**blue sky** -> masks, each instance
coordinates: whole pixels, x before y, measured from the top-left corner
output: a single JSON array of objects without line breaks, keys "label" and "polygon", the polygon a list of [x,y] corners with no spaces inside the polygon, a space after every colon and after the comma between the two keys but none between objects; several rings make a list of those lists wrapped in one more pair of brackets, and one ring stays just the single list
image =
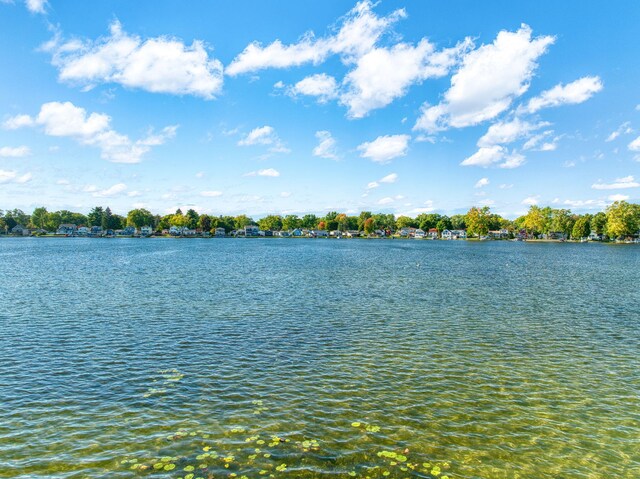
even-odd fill
[{"label": "blue sky", "polygon": [[186,207],[213,214],[322,213],[331,210],[352,213],[367,210],[415,216],[421,212],[460,213],[475,205],[489,205],[493,211],[514,219],[536,203],[579,212],[600,211],[614,200],[640,201],[640,66],[637,44],[639,2],[619,2],[614,9],[597,2],[536,2],[406,1],[356,2],[243,1],[231,2],[139,0],[80,2],[48,0],[0,0],[0,208],[21,208],[29,212],[36,206],[85,212],[99,204],[122,214],[138,206],[162,215]]}]

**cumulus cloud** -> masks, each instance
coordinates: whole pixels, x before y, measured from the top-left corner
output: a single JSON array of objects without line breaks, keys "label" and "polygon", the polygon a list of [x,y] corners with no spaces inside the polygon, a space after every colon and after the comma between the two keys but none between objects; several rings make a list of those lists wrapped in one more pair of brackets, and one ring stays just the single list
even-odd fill
[{"label": "cumulus cloud", "polygon": [[464,56],[461,66],[451,79],[451,86],[444,96],[444,101],[436,106],[424,105],[420,116],[413,129],[431,132],[445,130],[451,127],[459,128],[477,124],[495,117],[509,108],[513,100],[527,91],[536,68],[538,59],[554,41],[554,37],[546,36],[533,38],[530,26],[524,25],[515,32],[501,31],[493,43],[474,50]]},{"label": "cumulus cloud", "polygon": [[408,143],[411,137],[408,135],[386,135],[377,137],[374,141],[361,143],[357,148],[361,157],[369,159],[377,163],[386,163],[398,157],[402,157],[406,155],[408,150]]},{"label": "cumulus cloud", "polygon": [[366,52],[372,49],[381,36],[395,23],[407,15],[403,9],[396,10],[386,17],[379,17],[372,11],[373,5],[372,1],[365,0],[360,2],[349,12],[343,18],[339,30],[332,35],[316,39],[314,32],[307,32],[297,43],[283,44],[279,39],[266,46],[256,42],[249,44],[231,63],[226,69],[227,74],[233,76],[269,68],[287,68],[310,63],[316,65],[320,64],[333,54],[341,55],[345,63],[351,63],[357,58]]},{"label": "cumulus cloud", "polygon": [[365,54],[357,60],[356,67],[347,74],[344,80],[345,90],[340,99],[341,103],[348,107],[348,116],[352,118],[361,118],[367,115],[371,110],[385,107],[397,98],[405,95],[411,85],[422,82],[427,79],[441,77],[447,74],[451,68],[459,61],[460,56],[472,46],[471,40],[467,39],[455,47],[437,52],[433,44],[423,38],[417,45],[399,43],[389,48],[375,48]]},{"label": "cumulus cloud", "polygon": [[547,122],[531,123],[516,117],[510,121],[502,121],[492,124],[484,135],[477,141],[477,146],[482,147],[489,147],[495,145],[511,143],[519,139],[527,137],[534,131],[549,125]]},{"label": "cumulus cloud", "polygon": [[629,200],[630,197],[628,195],[618,194],[613,194],[615,195],[610,195],[606,198],[611,201],[625,201]]},{"label": "cumulus cloud", "polygon": [[392,173],[380,179],[380,183],[395,183],[397,180],[398,176],[396,173]]},{"label": "cumulus cloud", "polygon": [[110,25],[110,35],[94,41],[61,41],[59,34],[42,48],[52,53],[52,64],[58,68],[60,81],[81,85],[88,90],[101,83],[116,83],[128,88],[140,89],[155,93],[164,93],[180,95],[192,95],[212,100],[222,89],[223,81],[223,67],[221,62],[214,58],[210,58],[204,43],[196,40],[189,46],[178,39],[164,36],[144,39],[139,36],[127,34],[117,20]]},{"label": "cumulus cloud", "polygon": [[276,153],[287,153],[290,151],[282,142],[278,136],[274,128],[268,125],[255,128],[248,133],[245,137],[238,141],[238,145],[242,146],[265,145],[270,146],[269,151]]},{"label": "cumulus cloud", "polygon": [[640,137],[637,138],[628,144],[628,149],[632,151],[640,151]]},{"label": "cumulus cloud", "polygon": [[367,184],[367,190],[372,189],[378,188],[380,186],[378,182],[376,181],[372,181]]},{"label": "cumulus cloud", "polygon": [[222,196],[223,193],[220,191],[202,191],[200,194],[205,197],[217,197]]},{"label": "cumulus cloud", "polygon": [[121,193],[127,189],[127,186],[123,183],[119,183],[107,188],[102,190],[94,191],[91,196],[98,197],[112,197],[117,195]]},{"label": "cumulus cloud", "polygon": [[269,169],[263,169],[246,173],[244,176],[253,176],[274,177],[279,177],[280,175],[279,171],[276,170],[272,168],[267,168]]},{"label": "cumulus cloud", "polygon": [[489,185],[490,182],[488,178],[484,177],[479,180],[478,180],[474,186],[474,188],[481,188],[485,186]]},{"label": "cumulus cloud", "polygon": [[12,170],[0,170],[0,184],[11,183],[23,184],[29,182],[32,178],[32,174],[29,172],[22,175],[19,175],[16,171]]},{"label": "cumulus cloud", "polygon": [[6,121],[4,125],[13,128],[24,126],[38,126],[42,127],[46,135],[57,137],[71,137],[81,144],[98,147],[101,151],[101,158],[115,163],[139,163],[144,155],[150,151],[151,147],[161,145],[176,134],[177,126],[168,126],[162,129],[159,133],[155,133],[151,130],[147,136],[133,142],[127,135],[121,134],[110,128],[111,119],[108,115],[99,113],[88,113],[84,108],[78,107],[70,102],[50,102],[42,105],[39,114],[34,118],[24,115],[19,115]]},{"label": "cumulus cloud", "polygon": [[540,95],[530,100],[525,108],[527,112],[534,113],[544,108],[560,106],[566,104],[579,104],[589,99],[596,93],[602,90],[603,84],[599,77],[594,76],[592,77],[584,77],[575,81],[565,85],[559,84],[549,90],[545,91]]},{"label": "cumulus cloud", "polygon": [[509,169],[519,167],[526,161],[524,156],[515,152],[508,153],[510,152],[505,148],[499,145],[495,145],[490,147],[481,147],[472,155],[463,160],[460,164],[463,166],[476,166],[483,167],[496,166]]},{"label": "cumulus cloud", "polygon": [[25,146],[21,146],[17,147],[0,147],[0,157],[18,158],[28,156],[31,152],[29,147]]},{"label": "cumulus cloud", "polygon": [[25,3],[28,10],[33,13],[46,14],[46,8],[48,4],[47,0],[26,0]]},{"label": "cumulus cloud", "polygon": [[336,152],[336,142],[329,131],[318,131],[314,134],[319,142],[317,146],[313,150],[313,155],[316,156],[329,159],[338,159]]},{"label": "cumulus cloud", "polygon": [[640,187],[640,183],[634,180],[634,176],[630,176],[625,177],[621,178],[617,178],[614,182],[609,184],[600,182],[592,184],[592,188],[598,190],[604,190],[623,189]]},{"label": "cumulus cloud", "polygon": [[539,201],[539,197],[537,196],[531,196],[522,200],[521,204],[531,206],[533,205],[537,205]]},{"label": "cumulus cloud", "polygon": [[629,134],[633,132],[633,130],[630,125],[630,122],[626,122],[621,125],[607,137],[606,142],[610,142],[613,141],[621,135],[624,134]]},{"label": "cumulus cloud", "polygon": [[334,77],[322,73],[309,76],[298,82],[290,88],[289,93],[293,96],[304,95],[317,97],[319,103],[325,103],[337,96],[338,85]]}]

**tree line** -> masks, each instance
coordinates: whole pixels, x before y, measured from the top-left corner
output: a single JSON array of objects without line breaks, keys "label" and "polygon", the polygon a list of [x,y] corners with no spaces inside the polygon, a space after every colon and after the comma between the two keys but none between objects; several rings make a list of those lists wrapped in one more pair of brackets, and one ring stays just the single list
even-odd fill
[{"label": "tree line", "polygon": [[512,221],[492,212],[488,206],[470,208],[467,213],[449,216],[436,213],[424,213],[413,217],[362,211],[358,216],[332,211],[321,217],[314,214],[299,215],[268,215],[255,221],[247,215],[232,216],[199,214],[191,208],[184,213],[179,209],[174,213],[162,216],[155,215],[146,209],[133,209],[124,216],[113,213],[109,207],[95,206],[87,215],[66,210],[49,211],[44,207],[35,208],[30,215],[19,209],[0,211],[0,231],[8,232],[17,225],[48,231],[56,231],[61,224],[74,224],[78,226],[98,226],[105,230],[118,230],[130,226],[137,228],[150,225],[157,232],[174,226],[211,231],[222,227],[226,233],[254,224],[263,230],[292,230],[297,228],[347,231],[352,230],[371,234],[378,230],[395,231],[405,228],[419,228],[425,231],[435,229],[440,233],[445,230],[466,230],[468,236],[485,236],[489,231],[502,229],[514,233],[524,231],[529,235],[536,236],[553,232],[561,233],[567,238],[579,239],[587,237],[591,232],[614,239],[622,237],[638,235],[640,228],[640,205],[618,200],[601,212],[593,214],[574,214],[568,209],[557,209],[532,205],[526,214]]}]

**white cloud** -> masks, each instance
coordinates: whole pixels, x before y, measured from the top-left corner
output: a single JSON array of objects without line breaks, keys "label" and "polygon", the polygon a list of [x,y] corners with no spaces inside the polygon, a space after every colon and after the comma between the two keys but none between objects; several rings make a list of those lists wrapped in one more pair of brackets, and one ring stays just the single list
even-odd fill
[{"label": "white cloud", "polygon": [[475,188],[481,188],[490,184],[490,182],[488,178],[484,177],[479,180],[476,183],[474,187]]},{"label": "white cloud", "polygon": [[640,187],[640,183],[636,181],[632,175],[625,177],[621,178],[617,178],[613,183],[607,184],[601,182],[592,184],[592,189],[602,190],[623,189]]},{"label": "white cloud", "polygon": [[201,171],[199,173],[198,171],[195,175],[196,178],[203,178],[205,175],[205,173]]},{"label": "white cloud", "polygon": [[135,190],[127,193],[127,196],[130,197],[138,197],[142,195],[143,194],[136,190]]},{"label": "white cloud", "polygon": [[30,116],[25,114],[21,114],[10,118],[3,122],[3,128],[11,130],[16,129],[23,127],[33,126],[34,120]]},{"label": "white cloud", "polygon": [[291,192],[281,192],[280,195],[280,197],[285,198],[287,198],[291,196]]},{"label": "white cloud", "polygon": [[236,143],[240,146],[265,145],[270,146],[269,151],[276,153],[288,153],[290,151],[282,142],[276,133],[274,128],[268,125],[264,125],[266,126],[258,127],[252,130],[242,139]]},{"label": "white cloud", "polygon": [[526,162],[526,158],[522,155],[514,152],[508,156],[504,162],[498,165],[501,168],[508,169],[512,169],[521,166]]},{"label": "white cloud", "polygon": [[47,0],[26,0],[25,3],[28,10],[33,13],[46,14],[46,10],[45,8],[48,4]]},{"label": "white cloud", "polygon": [[539,197],[537,196],[531,196],[522,200],[521,204],[530,206],[539,204],[538,203]]},{"label": "white cloud", "polygon": [[629,200],[630,197],[627,195],[617,194],[612,195],[608,196],[608,200],[613,201],[625,201]]},{"label": "white cloud", "polygon": [[587,200],[572,200],[568,199],[563,202],[564,206],[565,205],[576,208],[594,208],[598,207],[601,208],[605,206],[604,201],[600,200],[591,199]]},{"label": "white cloud", "polygon": [[324,103],[336,97],[338,88],[337,83],[334,77],[322,73],[309,76],[298,82],[288,91],[293,96],[299,95],[316,96],[320,103]]},{"label": "white cloud", "polygon": [[383,198],[382,198],[376,203],[380,205],[385,205],[393,203],[395,201],[394,198],[390,197],[385,197]]},{"label": "white cloud", "polygon": [[59,179],[61,180],[57,180],[56,183],[58,185],[69,185],[70,183],[70,181],[66,179]]},{"label": "white cloud", "polygon": [[97,40],[84,42],[73,40],[62,43],[58,37],[47,43],[43,48],[52,53],[52,64],[59,69],[59,80],[81,85],[88,90],[101,83],[117,83],[125,87],[140,89],[155,93],[163,93],[198,96],[207,99],[212,99],[220,92],[223,84],[223,67],[221,61],[209,57],[205,43],[195,40],[189,47],[178,39],[165,36],[145,39],[125,33],[117,20],[110,25],[110,35]]},{"label": "white cloud", "polygon": [[533,136],[525,142],[522,148],[525,150],[536,149],[538,146],[544,139],[553,134],[553,130],[548,130]]},{"label": "white cloud", "polygon": [[329,159],[338,159],[335,146],[336,142],[329,131],[318,131],[314,134],[320,143],[313,149],[313,155],[316,156]]},{"label": "white cloud", "polygon": [[28,146],[21,146],[19,147],[0,147],[0,157],[9,157],[16,158],[28,156],[31,152]]},{"label": "white cloud", "polygon": [[275,177],[279,177],[280,173],[276,170],[272,168],[267,168],[269,169],[263,169],[256,171],[249,172],[242,176],[254,176]]},{"label": "white cloud", "polygon": [[396,173],[392,173],[380,179],[380,183],[395,183],[397,180],[398,176]]},{"label": "white cloud", "polygon": [[380,136],[371,142],[366,142],[361,144],[356,148],[361,152],[360,156],[364,158],[368,158],[377,163],[386,163],[395,158],[405,156],[408,150],[408,143],[411,137],[408,135],[387,135]]},{"label": "white cloud", "polygon": [[621,125],[607,137],[606,142],[610,142],[614,140],[620,136],[622,134],[629,134],[633,132],[633,130],[630,126],[630,122],[626,122]]},{"label": "white cloud", "polygon": [[545,91],[537,97],[531,99],[526,106],[526,110],[530,113],[534,113],[544,108],[560,106],[566,104],[579,104],[589,99],[596,93],[602,90],[603,84],[599,77],[585,77],[565,85],[559,84],[549,90]]},{"label": "white cloud", "polygon": [[468,157],[461,162],[461,166],[477,166],[486,168],[490,166],[497,166],[501,168],[509,169],[518,167],[525,163],[526,158],[522,155],[516,152],[509,153],[507,149],[501,146],[497,145],[489,147],[481,147],[472,155]]},{"label": "white cloud", "polygon": [[500,187],[498,188],[503,189],[509,189],[513,188],[513,184],[502,184],[498,186]]},{"label": "white cloud", "polygon": [[220,191],[202,191],[200,194],[205,197],[217,197],[222,196],[223,193]]},{"label": "white cloud", "polygon": [[117,195],[121,193],[127,189],[127,186],[123,183],[118,183],[108,188],[101,190],[93,191],[92,196],[95,197],[112,197]]},{"label": "white cloud", "polygon": [[277,89],[281,89],[285,87],[285,83],[284,85],[283,81],[278,81],[272,86]]},{"label": "white cloud", "polygon": [[451,79],[451,88],[445,93],[443,102],[435,106],[424,105],[421,115],[413,129],[433,132],[453,127],[459,128],[477,124],[495,117],[509,108],[513,100],[527,91],[537,65],[537,60],[554,41],[554,37],[544,36],[531,39],[531,27],[523,24],[517,32],[501,31],[492,44],[482,46],[464,56],[461,66]]},{"label": "white cloud", "polygon": [[482,147],[489,147],[494,145],[511,143],[521,138],[527,137],[531,132],[549,125],[549,123],[543,122],[535,124],[524,121],[516,117],[512,120],[507,122],[498,122],[491,125],[486,133],[477,141],[477,146]]},{"label": "white cloud", "polygon": [[395,23],[407,15],[402,9],[394,11],[388,17],[379,17],[372,12],[373,3],[367,0],[358,3],[342,20],[342,24],[339,30],[333,35],[317,39],[312,32],[308,32],[296,43],[285,45],[279,39],[264,47],[258,42],[251,43],[236,57],[226,69],[227,74],[233,76],[269,68],[286,68],[310,63],[317,65],[323,62],[332,54],[342,55],[343,62],[350,63],[372,49],[380,37]]},{"label": "white cloud", "polygon": [[84,108],[78,107],[69,102],[50,102],[42,105],[39,113],[35,119],[23,114],[6,120],[12,126],[42,126],[46,135],[58,137],[70,137],[82,144],[100,148],[102,158],[108,161],[120,163],[137,163],[141,161],[144,154],[148,153],[152,146],[160,145],[176,135],[177,126],[169,126],[162,129],[160,133],[156,134],[152,131],[145,137],[134,142],[127,136],[110,129],[111,118],[107,114],[94,113],[88,114]]},{"label": "white cloud", "polygon": [[369,182],[367,185],[367,189],[374,189],[379,187],[380,186],[378,182],[376,181],[372,181],[374,182]]},{"label": "white cloud", "polygon": [[628,144],[628,149],[632,151],[640,151],[640,136]]},{"label": "white cloud", "polygon": [[453,48],[436,52],[433,44],[423,38],[417,45],[399,43],[390,48],[374,48],[358,59],[356,67],[347,74],[344,81],[346,91],[341,97],[341,103],[348,107],[348,116],[352,118],[361,118],[367,115],[371,110],[385,107],[395,99],[404,96],[410,86],[428,79],[444,76],[459,60],[460,56],[472,46],[472,42],[468,39]]}]

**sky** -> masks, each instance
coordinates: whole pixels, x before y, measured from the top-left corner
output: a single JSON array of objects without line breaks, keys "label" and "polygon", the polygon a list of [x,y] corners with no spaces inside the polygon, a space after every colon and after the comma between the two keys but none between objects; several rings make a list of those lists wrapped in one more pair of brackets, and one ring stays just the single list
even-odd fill
[{"label": "sky", "polygon": [[640,203],[640,69],[637,30],[640,2],[624,1],[612,5],[593,1],[481,2],[453,0],[429,1],[232,1],[128,0],[79,2],[55,0],[0,0],[0,209],[20,208],[29,213],[37,206],[87,213],[93,206],[110,206],[117,214],[144,207],[159,215],[192,208],[201,213],[263,215],[369,211],[414,216],[423,213],[459,214],[474,206],[490,206],[492,211],[513,219],[535,204],[583,213],[600,211],[617,199]]}]

